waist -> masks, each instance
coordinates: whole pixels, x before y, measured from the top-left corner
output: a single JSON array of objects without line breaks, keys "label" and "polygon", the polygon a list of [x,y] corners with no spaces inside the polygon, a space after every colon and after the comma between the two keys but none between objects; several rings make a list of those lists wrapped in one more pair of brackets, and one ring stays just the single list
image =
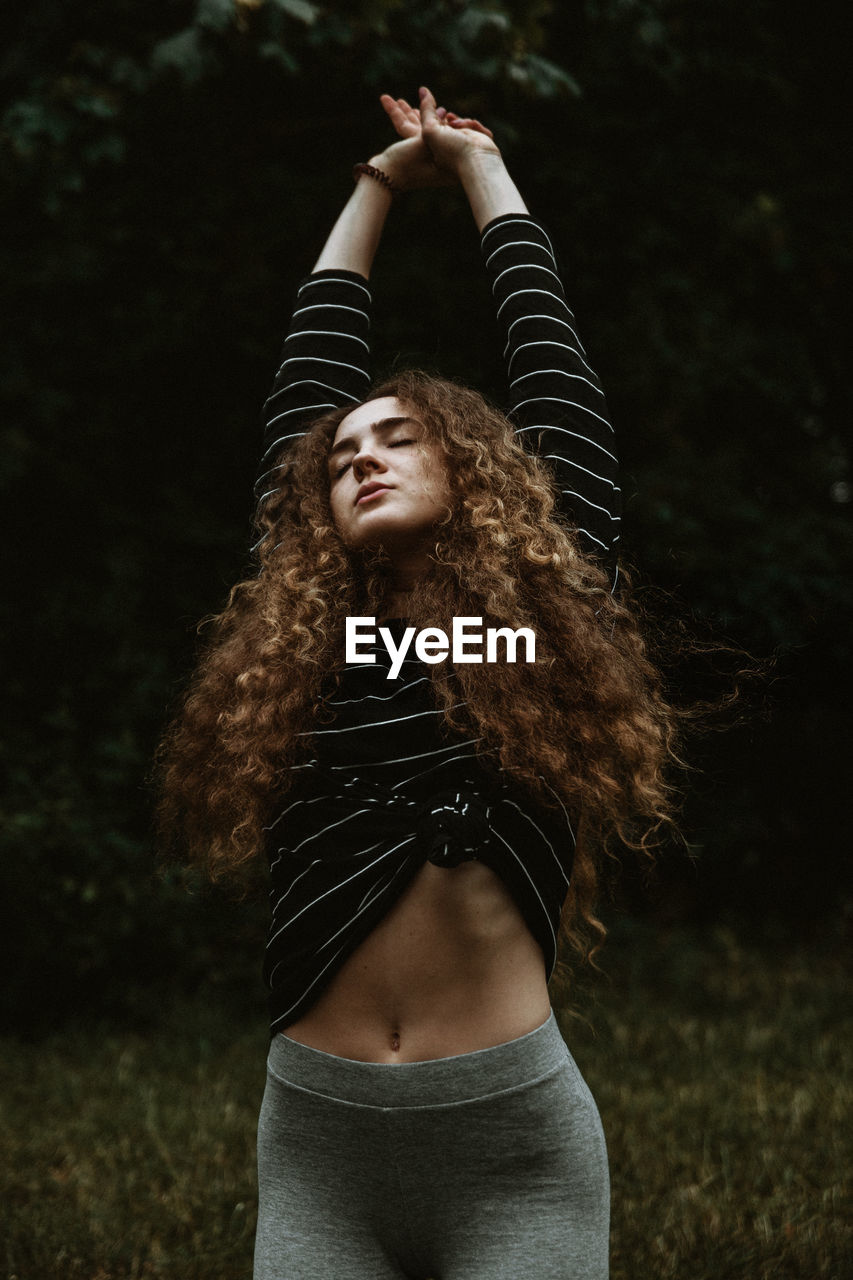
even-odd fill
[{"label": "waist", "polygon": [[544,955],[501,879],[480,862],[469,862],[455,868],[423,865],[409,890],[346,960],[317,1001],[300,1019],[282,1028],[287,1035],[300,1042],[341,1056],[370,1061],[414,1061],[473,1051],[525,1033],[545,1018],[549,1005]]},{"label": "waist", "polygon": [[390,1065],[432,1061],[475,1053],[523,1036],[542,1024],[551,1006],[540,962],[530,991],[524,992],[520,983],[509,1000],[504,990],[480,991],[465,1009],[420,1009],[416,999],[403,1015],[392,1017],[380,1010],[362,1013],[347,1009],[333,997],[325,1007],[312,1009],[301,1019],[273,1037],[325,1054],[350,1061]]},{"label": "waist", "polygon": [[306,1046],[280,1034],[273,1039],[269,1055],[269,1069],[279,1078],[298,1087],[359,1105],[413,1107],[455,1104],[482,1097],[485,1071],[490,1095],[542,1077],[564,1065],[568,1053],[552,1009],[548,1006],[542,1019],[522,1034],[480,1048],[397,1064],[348,1058]]}]

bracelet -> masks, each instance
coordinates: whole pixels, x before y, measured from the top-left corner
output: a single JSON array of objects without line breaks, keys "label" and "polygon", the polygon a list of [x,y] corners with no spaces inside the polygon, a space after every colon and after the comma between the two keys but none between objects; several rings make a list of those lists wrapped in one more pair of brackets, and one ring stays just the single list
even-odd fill
[{"label": "bracelet", "polygon": [[358,180],[361,175],[365,175],[385,186],[391,193],[393,197],[402,194],[402,189],[382,170],[372,165],[365,163],[359,163],[354,166],[353,173],[354,180]]}]

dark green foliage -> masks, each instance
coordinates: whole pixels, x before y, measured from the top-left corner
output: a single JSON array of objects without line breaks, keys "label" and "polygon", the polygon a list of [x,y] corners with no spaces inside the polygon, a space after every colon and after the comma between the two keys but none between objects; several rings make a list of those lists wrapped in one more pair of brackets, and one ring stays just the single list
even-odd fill
[{"label": "dark green foliage", "polygon": [[[587,345],[606,383],[626,462],[626,553],[642,572],[760,656],[781,648],[772,719],[705,746],[687,832],[704,850],[682,911],[724,913],[753,925],[766,914],[819,933],[845,893],[840,777],[853,593],[846,356],[841,299],[849,296],[850,226],[839,119],[828,87],[840,79],[840,47],[821,24],[796,24],[783,6],[718,0],[698,7],[659,0],[587,4],[268,0],[96,4],[41,0],[19,10],[0,65],[4,102],[0,139],[2,314],[0,479],[9,565],[0,614],[4,639],[4,842],[0,896],[11,912],[15,963],[3,997],[6,1015],[19,1018],[35,1001],[52,1016],[87,1001],[120,1001],[129,987],[187,969],[190,982],[214,953],[222,919],[153,880],[145,774],[155,741],[192,659],[196,618],[217,608],[245,562],[258,420],[293,293],[349,188],[349,168],[389,137],[376,97],[383,88],[410,96],[426,80],[446,103],[489,120],[524,191],[555,233]],[[398,361],[424,363],[502,393],[495,329],[478,275],[477,239],[461,199],[444,194],[397,207],[375,274],[379,371]],[[677,674],[689,697],[698,674]]]}]

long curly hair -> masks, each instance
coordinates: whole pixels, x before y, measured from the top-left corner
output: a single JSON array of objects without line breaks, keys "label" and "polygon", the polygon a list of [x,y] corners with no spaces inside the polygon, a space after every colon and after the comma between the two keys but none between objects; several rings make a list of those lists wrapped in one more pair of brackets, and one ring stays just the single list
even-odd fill
[{"label": "long curly hair", "polygon": [[[659,671],[647,651],[637,612],[624,594],[615,599],[603,564],[581,552],[575,532],[555,510],[555,485],[545,465],[518,445],[509,420],[472,389],[411,370],[373,389],[368,399],[395,396],[421,421],[424,441],[444,463],[452,497],[445,517],[436,524],[428,570],[414,588],[406,610],[409,625],[449,628],[453,616],[482,616],[484,626],[530,627],[536,634],[536,662],[430,666],[434,699],[449,732],[481,739],[479,751],[491,765],[501,767],[545,806],[559,799],[580,821],[572,882],[560,933],[575,950],[587,956],[605,936],[594,910],[602,855],[618,842],[651,857],[663,828],[673,824],[676,794],[669,777],[677,760],[678,714],[667,701]],[[353,551],[343,543],[331,516],[327,459],[337,427],[353,406],[326,413],[276,463],[277,489],[258,506],[258,572],[235,585],[222,612],[210,621],[211,633],[182,705],[158,753],[160,784],[159,827],[164,842],[217,879],[237,875],[263,850],[262,828],[291,781],[291,767],[305,759],[311,729],[330,717],[323,707],[342,662],[346,616],[381,616],[390,592],[389,562],[382,553]]]}]

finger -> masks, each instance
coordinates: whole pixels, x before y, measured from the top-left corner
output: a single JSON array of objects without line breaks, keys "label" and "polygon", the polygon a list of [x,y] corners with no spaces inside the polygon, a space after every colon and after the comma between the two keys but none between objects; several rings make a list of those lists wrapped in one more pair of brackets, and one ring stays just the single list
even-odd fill
[{"label": "finger", "polygon": [[380,102],[390,119],[397,133],[403,137],[410,137],[416,130],[416,123],[409,119],[396,100],[384,93],[380,98]]},{"label": "finger", "polygon": [[396,127],[396,122],[402,115],[399,105],[390,95],[384,93],[380,95],[380,102],[384,110]]},{"label": "finger", "polygon": [[405,115],[409,122],[420,128],[420,117],[418,112],[414,107],[409,104],[407,100],[401,98],[397,100],[398,105]]},{"label": "finger", "polygon": [[430,90],[424,86],[419,89],[420,111],[421,122],[424,127],[435,127],[438,123],[436,112],[436,102]]},{"label": "finger", "polygon": [[448,110],[447,115],[448,120],[452,122],[457,122],[467,127],[472,127],[484,132],[491,133],[491,131],[477,119],[472,117],[461,117],[459,114]]},{"label": "finger", "polygon": [[476,119],[470,118],[465,118],[455,117],[447,121],[454,129],[468,129],[472,131],[481,133],[491,139],[495,138],[493,132]]}]

